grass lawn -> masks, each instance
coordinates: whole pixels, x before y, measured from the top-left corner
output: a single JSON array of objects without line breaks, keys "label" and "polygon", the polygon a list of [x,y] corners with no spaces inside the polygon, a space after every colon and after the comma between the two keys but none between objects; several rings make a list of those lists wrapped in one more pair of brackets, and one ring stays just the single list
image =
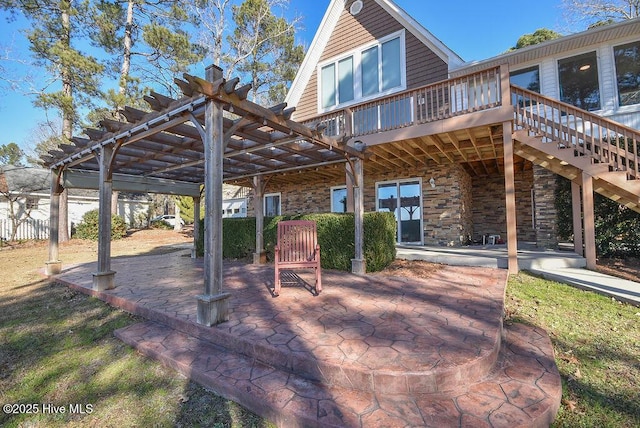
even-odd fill
[{"label": "grass lawn", "polygon": [[508,322],[521,322],[533,324],[546,329],[553,343],[558,367],[562,376],[563,386],[562,405],[554,423],[554,427],[609,427],[613,428],[640,427],[640,308],[618,302],[613,299],[521,273],[510,280],[507,290],[506,310]]},{"label": "grass lawn", "polygon": [[[100,301],[72,291],[62,285],[50,284],[37,273],[47,258],[46,245],[36,245],[24,248],[0,250],[0,381],[0,404],[23,404],[12,409],[23,414],[8,414],[4,408],[0,415],[0,427],[54,427],[58,426],[141,427],[153,426],[164,427],[268,427],[272,425],[233,402],[226,400],[188,380],[157,362],[142,356],[113,336],[114,330],[139,321],[127,313],[111,308]],[[61,248],[61,258],[67,263],[95,260],[95,243],[72,241]],[[114,241],[114,255],[157,252],[163,242],[144,245],[132,240]]]},{"label": "grass lawn", "polygon": [[[46,244],[42,243],[25,247],[0,249],[0,398],[0,404],[36,404],[38,413],[15,415],[0,413],[0,426],[96,426],[269,427],[273,426],[240,406],[202,388],[156,362],[142,356],[113,337],[113,330],[137,322],[136,318],[93,299],[42,279],[37,270],[42,268],[47,256]],[[508,287],[506,304],[507,322],[531,323],[546,329],[554,343],[557,364],[563,377],[563,402],[554,427],[640,427],[640,308],[524,274],[512,278]],[[113,256],[157,253],[167,250],[167,244],[190,240],[171,231],[143,231],[111,244]],[[61,246],[61,258],[65,264],[96,260],[95,243],[74,240]],[[14,410],[30,410],[25,406]]]}]

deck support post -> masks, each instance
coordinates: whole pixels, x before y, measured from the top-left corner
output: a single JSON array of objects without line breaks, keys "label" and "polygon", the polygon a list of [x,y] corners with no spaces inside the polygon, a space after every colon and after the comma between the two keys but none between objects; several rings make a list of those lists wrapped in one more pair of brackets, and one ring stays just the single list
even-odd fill
[{"label": "deck support post", "polygon": [[353,169],[354,183],[353,187],[354,209],[355,256],[352,260],[352,273],[357,274],[366,274],[366,261],[364,257],[363,244],[363,234],[364,236],[363,221],[364,206],[363,199],[363,186],[364,182],[363,163],[362,159],[356,159],[353,163]]},{"label": "deck support post", "polygon": [[191,258],[197,258],[197,245],[200,235],[200,211],[201,197],[192,197],[194,209],[194,213],[193,236],[193,247],[191,251]]},{"label": "deck support post", "polygon": [[[516,208],[515,191],[514,154],[514,148],[512,134],[512,121],[503,122],[504,156],[505,191],[506,205],[507,239],[508,265],[509,274],[518,274],[517,246]],[[503,93],[503,99],[509,95]]]},{"label": "deck support post", "polygon": [[[208,327],[228,320],[228,301],[231,294],[222,292],[223,265],[222,248],[222,226],[223,172],[224,139],[223,118],[223,107],[211,99],[206,102],[205,115],[205,137],[203,142],[205,163],[205,209],[204,232],[204,294],[197,296],[197,322]],[[206,79],[212,82],[223,77],[222,69],[212,64],[206,70]]]},{"label": "deck support post", "polygon": [[583,239],[582,214],[581,199],[580,194],[581,190],[580,185],[572,181],[571,183],[572,201],[573,226],[574,244],[574,252],[580,256],[584,256]]},{"label": "deck support post", "polygon": [[55,275],[60,273],[62,269],[62,263],[59,259],[59,219],[60,197],[63,189],[60,182],[62,172],[58,169],[52,171],[51,181],[50,202],[49,236],[49,258],[45,265],[45,272],[47,276]]},{"label": "deck support post", "polygon": [[582,174],[582,193],[584,216],[584,237],[586,264],[587,269],[595,270],[596,266],[596,251],[595,230],[594,207],[593,177],[583,171]]},{"label": "deck support post", "polygon": [[253,255],[253,264],[266,264],[266,252],[264,249],[264,208],[263,204],[264,186],[262,176],[256,176],[253,178],[254,200],[255,223],[256,229],[256,238],[255,251]]},{"label": "deck support post", "polygon": [[98,154],[100,170],[99,175],[99,207],[98,230],[98,256],[97,271],[93,275],[93,289],[99,291],[109,290],[115,288],[114,278],[115,272],[111,270],[111,229],[112,177],[110,171],[111,162],[115,151],[111,145],[105,145],[100,148],[100,153]]}]

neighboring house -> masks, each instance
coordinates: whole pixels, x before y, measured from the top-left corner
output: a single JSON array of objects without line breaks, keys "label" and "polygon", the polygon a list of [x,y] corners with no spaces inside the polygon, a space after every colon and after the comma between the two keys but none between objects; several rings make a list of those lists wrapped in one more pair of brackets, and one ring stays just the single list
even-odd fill
[{"label": "neighboring house", "polygon": [[[50,202],[51,170],[39,168],[8,166],[0,166],[0,236],[5,239],[10,238],[12,229],[10,199],[13,200],[14,217],[27,219],[18,229],[17,239],[32,238],[44,239],[48,237],[48,226]],[[131,227],[140,227],[146,225],[150,203],[145,195],[122,195],[118,200],[117,214],[123,217],[126,223]],[[70,189],[68,200],[68,214],[70,231],[81,222],[84,214],[91,210],[98,209],[98,191],[79,189]]]},{"label": "neighboring house", "polygon": [[222,210],[224,218],[235,217],[247,217],[247,206],[248,188],[226,184],[223,187],[223,193]]},{"label": "neighboring house", "polygon": [[[640,126],[640,20],[636,19],[583,32],[474,63],[467,63],[390,0],[332,0],[287,96],[288,105],[297,107],[292,119],[314,126],[320,124],[328,135],[346,135],[351,144],[365,144],[370,157],[364,162],[364,210],[393,211],[398,219],[397,242],[455,246],[480,241],[488,235],[507,236],[504,141],[508,131],[515,145],[514,169],[518,240],[535,242],[544,247],[557,244],[554,196],[556,173],[575,180],[586,174],[594,178],[594,190],[640,211],[640,182],[626,184],[625,178],[637,178],[637,131]],[[263,202],[265,215],[348,210],[349,174],[336,166],[299,173],[288,182],[265,187]],[[583,156],[564,158],[557,148],[571,145]],[[604,166],[613,171],[626,170],[624,179],[596,168]],[[601,116],[626,124],[631,130],[606,122],[599,122]],[[622,135],[631,143],[627,150],[615,141]],[[513,83],[531,91],[522,93],[508,82]],[[582,109],[570,110],[557,99]]]}]

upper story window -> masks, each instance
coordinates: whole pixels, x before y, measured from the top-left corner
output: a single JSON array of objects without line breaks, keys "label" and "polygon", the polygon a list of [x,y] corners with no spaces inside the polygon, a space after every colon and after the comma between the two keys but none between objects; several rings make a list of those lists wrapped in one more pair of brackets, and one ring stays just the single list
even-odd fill
[{"label": "upper story window", "polygon": [[558,61],[558,73],[560,88],[560,100],[587,111],[599,110],[601,108],[598,72],[597,56],[595,51],[563,59]]},{"label": "upper story window", "polygon": [[640,104],[640,41],[636,41],[625,45],[614,47],[614,53],[619,103],[620,106],[624,106],[636,104]]},{"label": "upper story window", "polygon": [[540,75],[538,66],[528,68],[524,69],[515,71],[510,73],[510,81],[511,83],[534,92],[540,93]]},{"label": "upper story window", "polygon": [[323,63],[319,65],[319,109],[323,111],[330,110],[336,107],[372,98],[405,89],[406,85],[405,70],[405,42],[404,31],[400,31],[342,56]]}]

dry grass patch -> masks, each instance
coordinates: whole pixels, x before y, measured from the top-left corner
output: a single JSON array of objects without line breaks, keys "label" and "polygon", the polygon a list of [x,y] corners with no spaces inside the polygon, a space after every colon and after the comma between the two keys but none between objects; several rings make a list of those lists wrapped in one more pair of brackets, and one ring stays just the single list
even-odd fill
[{"label": "dry grass patch", "polygon": [[[126,313],[112,308],[99,301],[43,279],[39,272],[47,258],[46,243],[31,244],[3,248],[0,252],[0,271],[3,275],[0,290],[0,392],[3,404],[37,404],[37,413],[23,414],[0,413],[0,426],[66,427],[71,426],[165,426],[258,427],[271,425],[238,405],[200,387],[155,361],[142,356],[112,336],[115,330],[140,320]],[[155,254],[172,250],[173,244],[191,242],[191,238],[171,231],[154,230],[137,232],[128,238],[113,242],[113,255]],[[92,261],[96,259],[96,242],[74,240],[61,246],[61,258],[66,264]],[[44,413],[45,405],[65,408],[65,413]],[[71,413],[71,405],[78,405],[73,410],[83,409],[84,413]]]}]

